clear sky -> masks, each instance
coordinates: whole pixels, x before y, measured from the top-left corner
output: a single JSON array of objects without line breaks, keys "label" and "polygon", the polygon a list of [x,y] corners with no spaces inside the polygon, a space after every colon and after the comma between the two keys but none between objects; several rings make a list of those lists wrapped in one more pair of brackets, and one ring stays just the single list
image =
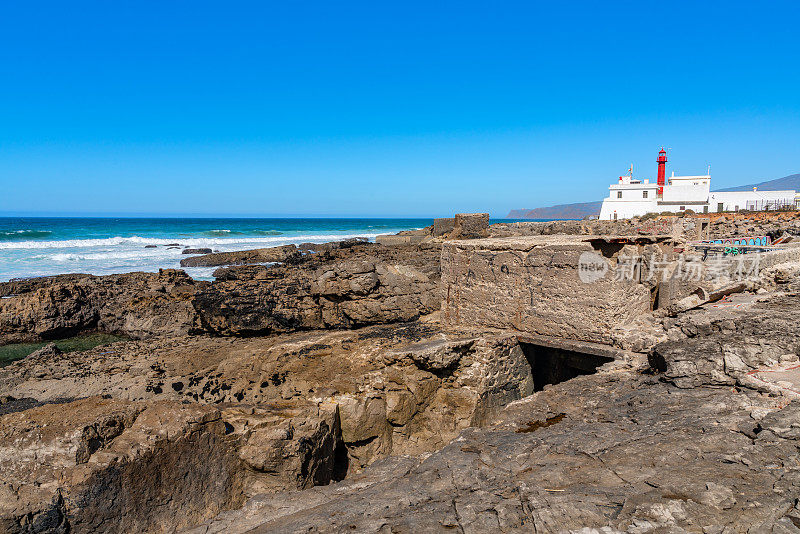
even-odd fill
[{"label": "clear sky", "polygon": [[638,176],[654,178],[659,146],[671,147],[667,172],[696,175],[711,167],[715,189],[800,173],[800,2],[429,2],[215,2],[211,1],[5,2],[0,17],[0,213],[57,213],[429,216],[481,210],[503,217],[509,209],[602,199],[609,184],[632,163]]}]

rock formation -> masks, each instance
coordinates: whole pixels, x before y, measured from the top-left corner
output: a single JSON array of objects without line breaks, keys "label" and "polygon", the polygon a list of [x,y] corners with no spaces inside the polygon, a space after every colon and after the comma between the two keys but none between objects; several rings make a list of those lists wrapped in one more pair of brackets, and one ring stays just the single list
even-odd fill
[{"label": "rock formation", "polygon": [[296,403],[289,409],[228,407],[218,408],[200,404],[167,401],[135,402],[97,397],[90,397],[63,404],[49,404],[5,415],[0,420],[0,469],[4,475],[0,485],[0,525],[4,532],[53,532],[156,531],[166,522],[174,528],[187,527],[242,502],[247,496],[269,489],[300,489],[342,478],[335,461],[341,437],[335,407],[323,415],[316,406],[301,410]]},{"label": "rock formation", "polygon": [[0,299],[0,343],[63,338],[83,332],[98,330],[113,333],[124,333],[132,337],[188,333],[192,326],[196,313],[191,302],[196,289],[205,283],[197,283],[182,271],[163,270],[156,274],[138,273],[105,276],[69,275],[0,283],[0,291],[6,298]]},{"label": "rock formation", "polygon": [[488,237],[489,217],[489,213],[473,213],[469,214],[455,214],[453,229],[450,234],[450,238],[455,239],[472,239]]},{"label": "rock formation", "polygon": [[287,245],[283,246],[234,252],[205,253],[205,255],[182,259],[180,263],[181,267],[203,267],[227,265],[233,265],[253,263],[266,263],[283,262],[294,256],[298,256],[299,252],[295,245]]},{"label": "rock formation", "polygon": [[[55,339],[90,331],[118,332],[137,339],[167,334],[206,333],[225,335],[249,335],[317,328],[350,327],[410,320],[438,309],[439,250],[437,246],[387,248],[349,244],[302,257],[293,246],[273,250],[270,254],[283,254],[284,260],[295,259],[295,264],[266,266],[250,265],[218,269],[219,282],[194,282],[184,271],[163,270],[156,274],[144,273],[105,276],[69,275],[0,283],[0,295],[7,297],[0,300],[0,343]],[[263,251],[258,251],[258,258],[263,259]],[[200,255],[187,260],[207,258]]]}]

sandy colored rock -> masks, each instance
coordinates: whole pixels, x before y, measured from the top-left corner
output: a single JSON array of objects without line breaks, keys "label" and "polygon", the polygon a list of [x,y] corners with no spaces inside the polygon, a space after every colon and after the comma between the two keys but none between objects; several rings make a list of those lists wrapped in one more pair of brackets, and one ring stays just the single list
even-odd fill
[{"label": "sandy colored rock", "polygon": [[341,439],[336,408],[321,411],[312,405],[275,406],[246,409],[242,407],[215,407],[194,403],[187,404],[170,401],[139,402],[91,397],[64,404],[51,404],[0,416],[0,469],[4,474],[0,487],[0,525],[4,532],[149,532],[162,531],[165,524],[175,528],[190,526],[239,504],[247,497],[266,490],[302,489],[341,478]]},{"label": "sandy colored rock", "polygon": [[87,395],[110,396],[131,401],[172,400],[216,405],[243,403],[250,406],[288,402],[300,405],[331,402],[338,406],[342,434],[351,454],[350,470],[357,470],[383,455],[425,452],[442,445],[464,428],[487,420],[507,403],[523,397],[532,391],[531,369],[513,336],[494,336],[486,339],[464,338],[464,333],[444,334],[436,324],[410,323],[392,326],[378,326],[352,331],[296,333],[267,338],[225,339],[202,337],[178,337],[169,339],[121,342],[80,353],[30,357],[0,369],[0,392],[15,398],[50,402]]},{"label": "sandy colored rock", "polygon": [[434,219],[434,223],[432,233],[433,237],[440,237],[448,235],[454,230],[455,218],[451,217],[452,218],[438,218]]},{"label": "sandy colored rock", "polygon": [[[457,439],[428,457],[415,459],[392,458],[375,464],[355,478],[309,491],[256,496],[239,511],[224,513],[192,533],[287,532],[395,531],[536,532],[628,532],[691,531],[694,525],[704,525],[706,531],[793,531],[800,472],[793,459],[798,457],[796,436],[779,437],[798,410],[795,402],[783,408],[772,400],[754,393],[712,388],[682,390],[634,372],[579,377],[509,405],[492,427],[465,429]],[[759,425],[748,414],[758,408],[770,413]]]}]

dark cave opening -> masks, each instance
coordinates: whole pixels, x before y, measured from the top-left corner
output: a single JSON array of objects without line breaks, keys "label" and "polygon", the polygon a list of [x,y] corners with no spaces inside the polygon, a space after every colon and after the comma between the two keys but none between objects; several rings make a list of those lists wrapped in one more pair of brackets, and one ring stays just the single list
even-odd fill
[{"label": "dark cave opening", "polygon": [[534,391],[541,391],[547,384],[557,384],[582,375],[595,373],[600,366],[613,360],[613,358],[589,353],[526,342],[520,342],[521,347],[531,368],[534,385]]}]

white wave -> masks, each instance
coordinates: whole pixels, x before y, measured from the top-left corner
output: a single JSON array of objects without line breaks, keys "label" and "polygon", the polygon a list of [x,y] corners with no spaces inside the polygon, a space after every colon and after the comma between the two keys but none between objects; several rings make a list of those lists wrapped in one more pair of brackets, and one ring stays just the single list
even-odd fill
[{"label": "white wave", "polygon": [[81,248],[127,245],[166,245],[176,243],[183,245],[202,246],[207,247],[231,245],[238,245],[247,243],[262,244],[293,243],[331,241],[335,241],[358,237],[372,238],[381,233],[376,231],[356,234],[315,234],[271,236],[267,237],[207,238],[200,237],[174,238],[146,238],[137,236],[71,240],[37,241],[0,242],[0,250],[30,249],[71,248],[83,247]]},{"label": "white wave", "polygon": [[185,272],[195,280],[207,280],[212,281],[215,279],[212,273],[220,267],[181,267]]},{"label": "white wave", "polygon": [[5,235],[26,234],[50,234],[52,231],[46,230],[22,229],[21,230],[7,231],[0,231],[0,235]]},{"label": "white wave", "polygon": [[[179,243],[183,246],[210,248],[221,251],[231,251],[307,242],[328,242],[360,237],[371,239],[381,232],[307,234],[262,237],[210,238],[165,238],[121,237],[59,241],[25,241],[10,243],[0,242],[0,282],[18,277],[47,276],[68,273],[85,273],[101,275],[140,271],[157,272],[159,268],[180,268],[180,260],[189,256],[182,255],[182,248],[168,248],[162,245]],[[193,278],[203,280],[213,279],[212,273],[215,268],[183,268]],[[145,245],[161,245],[154,248],[145,248]]]},{"label": "white wave", "polygon": [[134,249],[127,248],[114,251],[95,251],[60,253],[53,253],[44,257],[57,262],[80,261],[128,260],[140,260],[145,257],[149,259],[176,257],[180,255],[181,250],[171,249],[147,249],[144,254],[140,248]]}]

